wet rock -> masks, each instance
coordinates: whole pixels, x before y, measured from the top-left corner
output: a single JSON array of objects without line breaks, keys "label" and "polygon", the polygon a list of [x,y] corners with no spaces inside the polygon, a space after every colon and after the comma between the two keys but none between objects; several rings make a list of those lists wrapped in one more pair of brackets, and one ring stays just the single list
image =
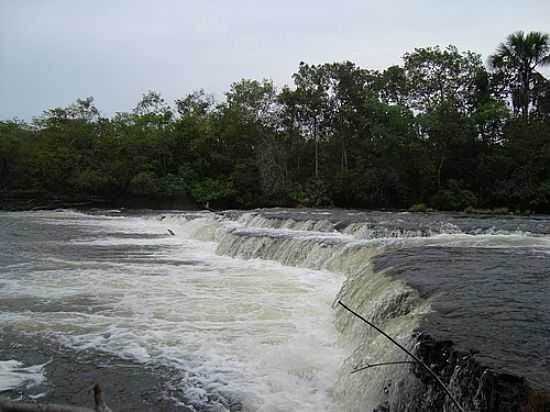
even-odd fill
[{"label": "wet rock", "polygon": [[[493,370],[483,366],[473,353],[458,352],[451,341],[438,341],[427,335],[420,335],[416,353],[442,380],[465,411],[470,412],[513,412],[526,411],[535,412],[546,412],[550,404],[550,396],[531,387],[524,378]],[[376,412],[391,411],[397,412],[406,411],[434,411],[453,412],[457,410],[449,398],[437,383],[419,364],[412,368],[413,374],[418,378],[413,390],[406,393],[407,399],[391,400],[377,408]]]}]

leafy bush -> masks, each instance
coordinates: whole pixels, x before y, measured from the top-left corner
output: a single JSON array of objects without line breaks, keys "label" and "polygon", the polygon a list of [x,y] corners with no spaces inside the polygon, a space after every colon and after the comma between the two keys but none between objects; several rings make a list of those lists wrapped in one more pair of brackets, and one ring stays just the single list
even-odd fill
[{"label": "leafy bush", "polygon": [[198,202],[204,203],[209,201],[218,200],[225,200],[233,198],[236,194],[236,191],[230,181],[223,179],[208,178],[194,184],[191,188],[191,196]]},{"label": "leafy bush", "polygon": [[69,179],[69,184],[76,192],[83,193],[101,193],[109,190],[113,182],[109,176],[104,175],[97,171],[90,169],[86,169],[76,173]]},{"label": "leafy bush", "polygon": [[428,210],[428,208],[426,204],[424,203],[417,203],[419,204],[415,204],[408,209],[411,212],[427,212]]},{"label": "leafy bush", "polygon": [[455,180],[450,180],[448,184],[448,189],[438,191],[431,199],[430,202],[432,206],[439,210],[445,210],[462,211],[469,207],[475,207],[477,204],[477,198],[473,192],[461,188],[461,184]]},{"label": "leafy bush", "polygon": [[187,186],[183,178],[170,174],[157,180],[158,192],[169,195],[173,195],[187,192]]},{"label": "leafy bush", "polygon": [[309,180],[303,185],[296,183],[292,185],[289,191],[289,194],[292,199],[304,206],[310,207],[331,206],[332,202],[330,197],[328,188],[324,181],[314,178]]},{"label": "leafy bush", "polygon": [[153,194],[159,192],[157,177],[153,173],[149,172],[141,172],[132,178],[130,182],[129,189],[131,193],[138,194]]},{"label": "leafy bush", "polygon": [[465,208],[464,212],[468,214],[484,215],[504,215],[509,214],[511,213],[509,209],[504,207],[491,209],[478,208],[470,207],[472,206]]},{"label": "leafy bush", "polygon": [[535,192],[535,199],[531,203],[531,208],[537,210],[550,210],[550,182],[542,182],[537,188]]}]

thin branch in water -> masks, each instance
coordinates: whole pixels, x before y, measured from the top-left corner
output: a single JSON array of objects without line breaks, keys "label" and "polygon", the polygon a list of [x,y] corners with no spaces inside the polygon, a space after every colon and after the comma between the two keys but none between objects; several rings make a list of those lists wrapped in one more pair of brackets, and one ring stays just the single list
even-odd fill
[{"label": "thin branch in water", "polygon": [[394,361],[390,362],[385,362],[372,364],[368,364],[364,366],[357,368],[353,369],[350,374],[352,374],[371,368],[376,367],[393,365],[408,364],[416,364],[415,362],[411,361]]},{"label": "thin branch in water", "polygon": [[465,412],[463,408],[453,396],[450,391],[435,372],[430,368],[419,358],[394,339],[381,329],[371,322],[347,306],[340,300],[338,300],[338,304],[355,316],[384,336],[400,349],[415,360],[419,364],[432,376],[441,387],[457,408],[460,412]]}]

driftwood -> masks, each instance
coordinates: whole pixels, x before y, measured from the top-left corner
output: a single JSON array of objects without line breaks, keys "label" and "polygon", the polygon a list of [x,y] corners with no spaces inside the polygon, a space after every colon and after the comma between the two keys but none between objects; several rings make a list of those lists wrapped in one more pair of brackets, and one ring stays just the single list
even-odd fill
[{"label": "driftwood", "polygon": [[0,399],[0,412],[113,412],[105,403],[102,390],[99,384],[93,386],[94,393],[95,409],[64,405],[52,404],[42,404],[34,402],[20,402]]},{"label": "driftwood", "polygon": [[359,314],[348,307],[343,302],[339,300],[338,303],[340,305],[349,312],[374,329],[385,337],[396,346],[412,358],[428,372],[435,380],[438,384],[444,391],[451,400],[456,407],[460,412],[465,412],[463,408],[453,396],[451,392],[434,371],[428,366],[418,357],[403,346],[381,329],[377,326]]},{"label": "driftwood", "polygon": [[106,404],[104,398],[102,389],[100,385],[99,384],[95,384],[93,388],[94,392],[95,410],[98,412],[112,412],[112,411]]}]

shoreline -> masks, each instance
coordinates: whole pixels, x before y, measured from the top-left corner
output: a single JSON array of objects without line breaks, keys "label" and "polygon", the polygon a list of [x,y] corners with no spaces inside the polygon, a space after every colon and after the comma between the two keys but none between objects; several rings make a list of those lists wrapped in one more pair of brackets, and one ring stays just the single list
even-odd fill
[{"label": "shoreline", "polygon": [[185,195],[145,195],[127,194],[119,196],[106,197],[74,194],[75,195],[59,194],[44,192],[31,191],[27,192],[0,192],[0,211],[25,211],[44,210],[67,209],[110,209],[117,208],[140,209],[150,209],[159,210],[166,209],[195,210],[197,205]]},{"label": "shoreline", "polygon": [[[217,208],[209,208],[200,206],[186,197],[170,196],[128,195],[110,198],[87,196],[79,196],[47,194],[34,197],[25,192],[15,194],[11,193],[0,192],[0,212],[17,212],[64,209],[74,209],[84,211],[119,209],[140,210],[158,210],[187,211],[208,210],[212,212],[230,216],[235,213],[264,211],[269,210],[275,211],[281,209],[299,211],[303,209],[311,209],[298,206],[271,206],[252,208],[224,207],[227,205],[213,205]],[[439,214],[456,215],[480,219],[491,217],[506,217],[510,218],[521,217],[530,217],[537,218],[550,216],[546,213],[494,213],[489,209],[477,209],[473,212],[463,211],[444,211],[432,209],[424,211],[405,209],[367,209],[332,207],[320,207],[314,209],[325,210],[349,210],[363,213],[374,212],[385,212],[408,213],[422,215],[435,215]]]}]

